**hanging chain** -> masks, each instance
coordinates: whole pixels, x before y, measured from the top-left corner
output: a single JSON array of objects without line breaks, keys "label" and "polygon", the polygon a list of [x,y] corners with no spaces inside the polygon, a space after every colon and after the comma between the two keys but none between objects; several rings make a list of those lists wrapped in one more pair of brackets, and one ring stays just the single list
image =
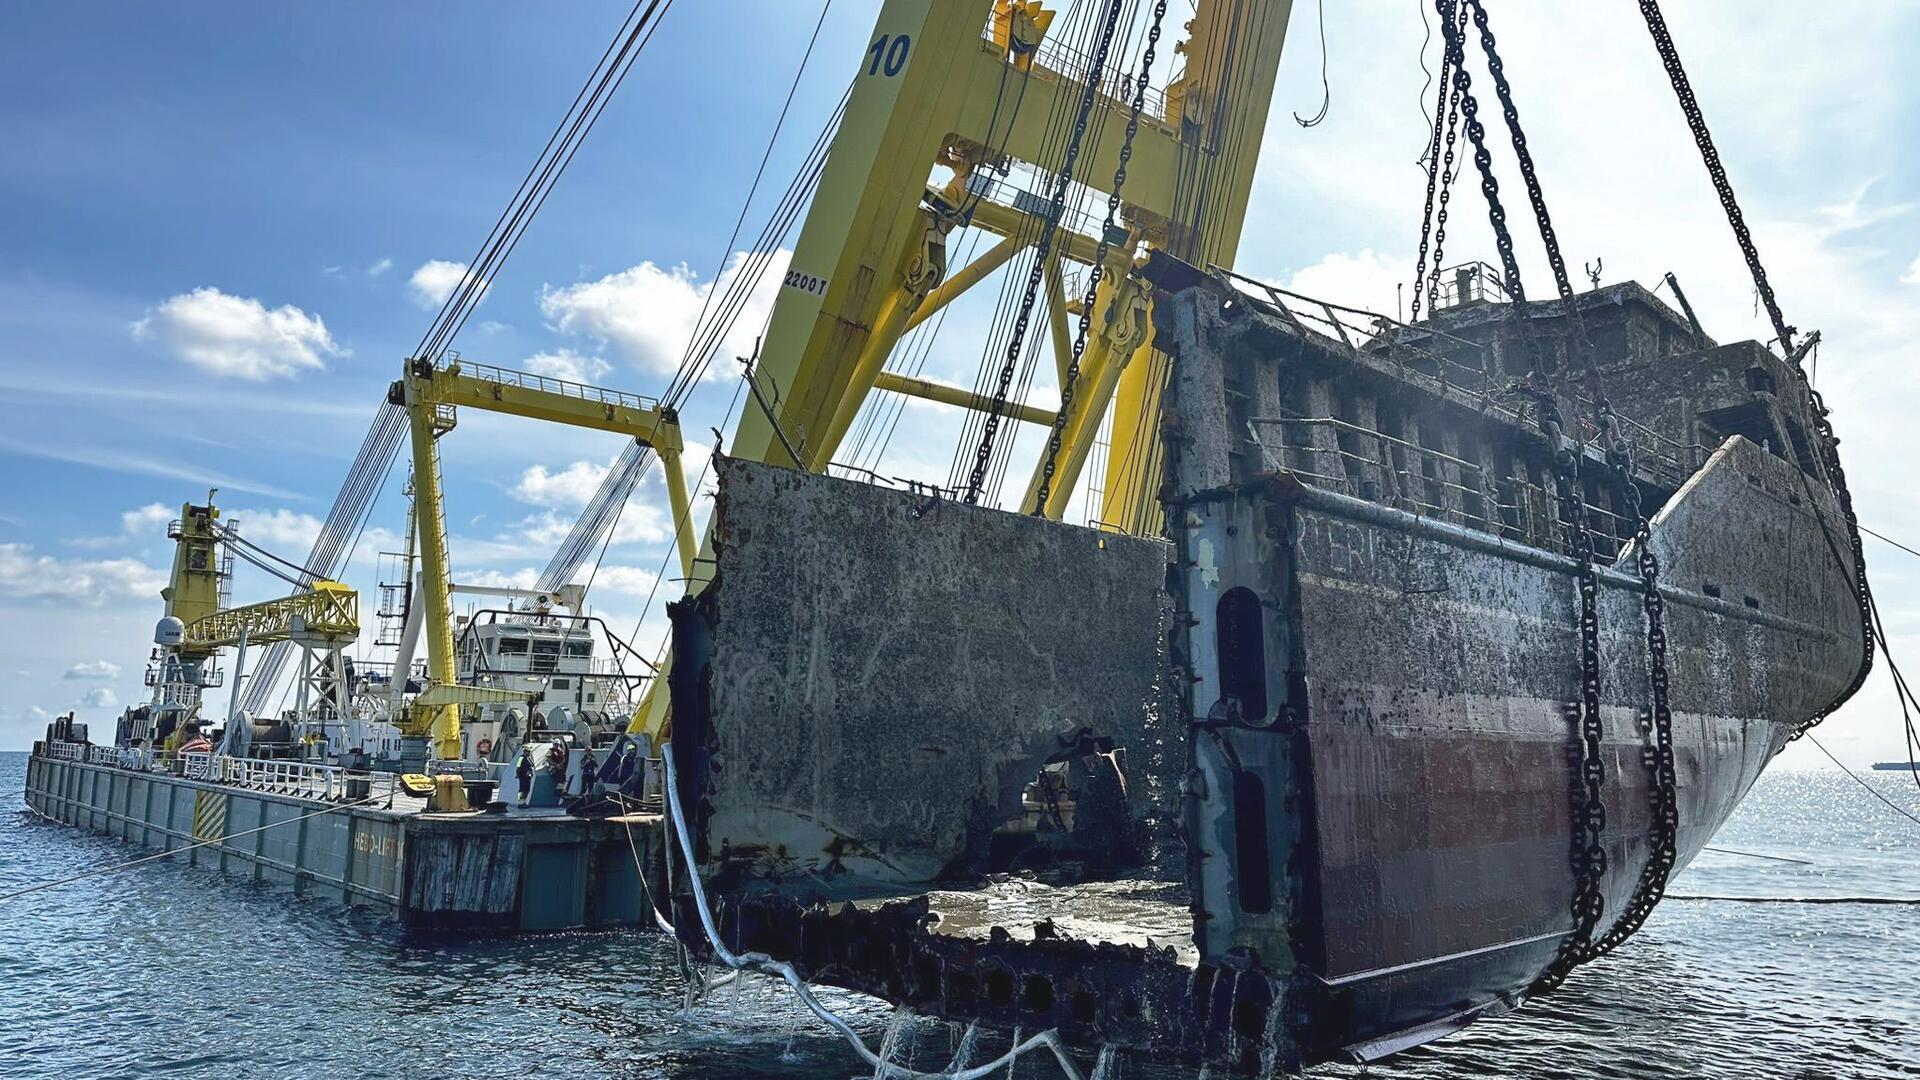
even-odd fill
[{"label": "hanging chain", "polygon": [[1837,442],[1823,398],[1811,384],[1800,361],[1802,350],[1795,346],[1796,328],[1786,323],[1701,110],[1656,0],[1640,0],[1639,6],[1710,177],[1782,347],[1804,388],[1818,439],[1817,454],[1846,522],[1854,569],[1853,587],[1862,625],[1863,658],[1852,681],[1830,706],[1798,725],[1790,738],[1795,741],[1859,691],[1871,669],[1876,638],[1872,613],[1872,594],[1865,570],[1864,549],[1848,484],[1838,456]]},{"label": "hanging chain", "polygon": [[[1440,270],[1447,218],[1447,203],[1450,197],[1459,94],[1452,77],[1451,52],[1443,48],[1432,134],[1426,152],[1427,172],[1422,229],[1414,278],[1409,323],[1418,323],[1422,307],[1422,295],[1429,290],[1428,262],[1430,237],[1432,241],[1432,273],[1436,281]],[[1439,213],[1435,216],[1436,188],[1439,192]],[[1443,133],[1445,150],[1444,161],[1442,157]]]},{"label": "hanging chain", "polygon": [[[1600,889],[1609,864],[1603,841],[1607,813],[1602,795],[1606,777],[1603,753],[1598,603],[1599,569],[1578,471],[1584,455],[1581,445],[1567,435],[1552,390],[1527,387],[1537,403],[1538,423],[1548,442],[1565,531],[1578,563],[1580,673],[1578,790],[1569,845],[1569,860],[1575,881],[1570,906],[1575,930],[1563,939],[1554,960],[1535,985],[1536,991],[1552,991],[1587,953],[1606,904]],[[1434,0],[1441,18],[1468,136],[1471,141],[1510,298],[1510,312],[1529,351],[1535,377],[1547,374],[1547,359],[1533,330],[1513,245],[1471,83],[1464,61],[1464,28],[1455,21],[1462,2],[1476,5],[1476,0]],[[1484,48],[1488,43],[1483,11],[1476,11]]]},{"label": "hanging chain", "polygon": [[1448,103],[1448,115],[1437,213],[1432,264],[1425,284],[1427,304],[1430,311],[1437,309],[1440,277],[1444,263],[1444,246],[1446,241],[1452,186],[1460,174],[1456,154],[1460,107],[1460,95],[1457,85],[1452,88]]},{"label": "hanging chain", "polygon": [[[1052,424],[1041,476],[1032,513],[1043,517],[1052,488],[1064,434],[1088,341],[1099,287],[1104,278],[1106,260],[1114,233],[1120,229],[1119,214],[1129,164],[1138,130],[1167,5],[1166,0],[1157,0],[1140,69],[1135,79],[1128,121],[1108,201],[1101,235],[1097,244],[1067,369],[1061,387],[1061,402]],[[1119,363],[1119,357],[1109,357],[1109,363]]]},{"label": "hanging chain", "polygon": [[997,433],[1006,408],[1008,394],[1021,357],[1036,298],[1064,211],[1067,195],[1125,0],[1110,0],[1099,42],[1092,56],[1071,135],[1060,170],[1056,176],[1047,216],[1003,364],[998,374],[992,406],[988,412],[964,497],[968,505],[977,504],[985,483]]},{"label": "hanging chain", "polygon": [[1784,351],[1791,354],[1794,344],[1795,328],[1786,323],[1719,155],[1656,0],[1641,0],[1640,7],[1726,215]]}]

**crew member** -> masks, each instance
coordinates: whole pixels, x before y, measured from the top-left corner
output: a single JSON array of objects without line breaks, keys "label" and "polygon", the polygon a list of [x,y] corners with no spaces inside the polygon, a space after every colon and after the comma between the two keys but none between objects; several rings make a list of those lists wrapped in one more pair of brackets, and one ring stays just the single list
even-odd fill
[{"label": "crew member", "polygon": [[530,747],[523,746],[514,771],[518,786],[518,805],[524,807],[528,805],[535,771]]},{"label": "crew member", "polygon": [[581,776],[583,794],[589,796],[593,795],[600,771],[596,756],[591,749],[585,749],[583,753]]}]

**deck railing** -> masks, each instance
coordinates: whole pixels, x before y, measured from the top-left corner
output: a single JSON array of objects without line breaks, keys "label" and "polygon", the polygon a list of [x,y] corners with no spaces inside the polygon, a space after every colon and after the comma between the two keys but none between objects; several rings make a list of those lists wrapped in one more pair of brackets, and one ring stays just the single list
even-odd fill
[{"label": "deck railing", "polygon": [[[1421,516],[1487,532],[1544,549],[1570,554],[1569,543],[1559,522],[1557,493],[1520,476],[1496,476],[1484,465],[1335,417],[1250,417],[1247,427],[1267,469],[1287,472],[1315,486],[1375,502]],[[1633,527],[1610,508],[1583,501],[1598,554],[1609,559],[1617,556]]]},{"label": "deck railing", "polygon": [[46,757],[55,760],[82,762],[86,761],[88,748],[87,744],[59,742],[49,742],[44,745],[44,753]]},{"label": "deck railing", "polygon": [[204,752],[185,754],[183,774],[186,778],[271,793],[331,801],[348,798],[350,781],[367,781],[369,786],[367,798],[387,798],[396,792],[397,777],[391,773],[359,772],[333,766],[291,761],[238,758]]}]

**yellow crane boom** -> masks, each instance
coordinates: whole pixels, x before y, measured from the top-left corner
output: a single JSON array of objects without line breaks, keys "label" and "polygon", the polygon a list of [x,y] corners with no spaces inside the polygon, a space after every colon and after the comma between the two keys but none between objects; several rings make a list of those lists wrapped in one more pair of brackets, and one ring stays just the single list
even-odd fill
[{"label": "yellow crane boom", "polygon": [[336,648],[355,641],[360,633],[358,592],[339,582],[317,580],[307,592],[241,607],[219,610],[184,625],[182,648],[211,651],[218,648],[245,645],[249,647],[290,640],[317,648]]}]

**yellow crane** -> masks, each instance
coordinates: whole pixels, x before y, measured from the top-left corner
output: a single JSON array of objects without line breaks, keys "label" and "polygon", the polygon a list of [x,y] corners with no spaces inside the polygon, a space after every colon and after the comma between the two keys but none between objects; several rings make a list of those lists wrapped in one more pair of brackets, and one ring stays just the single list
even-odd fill
[{"label": "yellow crane", "polygon": [[[881,11],[771,318],[756,374],[780,392],[776,416],[747,409],[731,443],[731,454],[781,464],[792,462],[773,429],[774,420],[814,472],[825,469],[869,394],[878,388],[984,411],[993,404],[965,391],[883,372],[886,361],[901,337],[1004,265],[1039,236],[1031,204],[968,198],[976,178],[1013,160],[1048,169],[1049,119],[1074,110],[1084,74],[1056,67],[1046,45],[1053,13],[1033,0],[887,0]],[[1132,144],[1122,212],[1126,235],[1112,243],[1048,504],[1035,508],[1039,473],[1030,482],[1021,508],[1060,517],[1109,406],[1118,406],[1100,521],[1152,523],[1140,502],[1156,488],[1122,472],[1152,468],[1148,446],[1157,434],[1158,390],[1147,365],[1135,363],[1151,346],[1151,291],[1131,271],[1145,247],[1171,248],[1197,264],[1230,265],[1237,250],[1291,5],[1287,0],[1200,0],[1176,50],[1186,66],[1144,110]],[[1125,140],[1130,102],[1117,74],[1109,72],[1080,152],[1075,180],[1098,193],[1110,188]],[[1063,262],[1090,263],[1101,239],[1063,224],[1051,247],[1049,325],[1059,374],[1067,369]],[[946,236],[957,223],[950,209],[970,205],[969,223],[1003,238],[967,266],[948,268]],[[1006,414],[1020,422],[1052,424],[1050,413],[1017,407]],[[928,185],[936,167],[953,173],[945,185]],[[1003,107],[1017,93],[1018,110]]]},{"label": "yellow crane", "polygon": [[477,688],[454,688],[456,677],[445,514],[437,440],[457,425],[457,409],[465,407],[621,434],[640,441],[658,453],[666,478],[683,574],[691,578],[698,545],[691,528],[689,498],[680,457],[683,444],[676,414],[657,399],[447,357],[439,361],[409,360],[403,377],[391,389],[389,398],[407,409],[413,462],[415,495],[414,529],[418,539],[429,675],[434,685],[414,701],[407,733],[429,735],[439,758],[458,758],[460,751],[458,705],[468,702],[525,698]]},{"label": "yellow crane", "polygon": [[183,625],[179,650],[186,655],[211,655],[217,648],[236,648],[228,725],[240,722],[240,691],[248,649],[284,641],[298,645],[303,652],[297,683],[299,692],[296,715],[306,717],[309,687],[330,684],[340,713],[346,710],[347,682],[341,651],[357,641],[360,631],[358,592],[339,582],[320,580],[301,593],[236,608],[216,609]]},{"label": "yellow crane", "polygon": [[[1155,531],[1159,396],[1165,361],[1142,363],[1152,352],[1152,290],[1134,271],[1149,248],[1168,249],[1199,265],[1230,265],[1236,253],[1291,8],[1290,0],[1198,0],[1173,50],[1185,65],[1132,117],[1132,90],[1122,73],[1106,69],[1092,98],[1074,180],[1094,195],[1109,194],[1124,153],[1128,173],[1115,231],[1095,236],[1078,220],[1057,223],[1044,267],[1048,334],[1063,387],[1069,372],[1067,264],[1089,265],[1106,252],[1086,345],[1067,416],[884,369],[904,335],[1038,243],[1050,211],[1031,197],[989,198],[984,193],[1017,162],[1044,173],[1058,166],[1056,117],[1079,112],[1090,63],[1047,39],[1056,14],[1037,0],[885,0],[778,295],[752,376],[776,404],[744,412],[730,443],[732,455],[824,472],[868,398],[875,390],[914,396],[1062,430],[1056,474],[1045,482],[1039,466],[1025,488],[1021,510],[1061,517],[1104,419],[1116,416],[1097,519],[1132,530]],[[390,399],[408,408],[430,671],[436,685],[451,686],[455,673],[442,496],[435,440],[453,426],[460,405],[627,434],[656,449],[665,469],[681,567],[691,593],[702,585],[674,414],[656,401],[509,371],[413,358]],[[999,236],[995,245],[963,267],[948,265],[948,236],[966,226]],[[439,755],[458,753],[458,720],[452,706],[425,708]],[[630,731],[658,735],[666,722],[665,695],[648,691]]]},{"label": "yellow crane", "polygon": [[317,648],[337,649],[353,643],[359,635],[358,592],[336,581],[316,581],[308,592],[236,608],[220,609],[185,624],[182,633],[182,648],[210,651],[222,647],[256,646],[287,640]]}]

